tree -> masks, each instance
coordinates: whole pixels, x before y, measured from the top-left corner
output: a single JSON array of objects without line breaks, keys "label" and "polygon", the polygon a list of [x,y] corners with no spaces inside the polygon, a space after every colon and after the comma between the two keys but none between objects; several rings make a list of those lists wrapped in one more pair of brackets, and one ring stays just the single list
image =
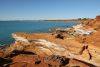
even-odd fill
[{"label": "tree", "polygon": [[78,18],[78,20],[81,20],[81,18]]}]

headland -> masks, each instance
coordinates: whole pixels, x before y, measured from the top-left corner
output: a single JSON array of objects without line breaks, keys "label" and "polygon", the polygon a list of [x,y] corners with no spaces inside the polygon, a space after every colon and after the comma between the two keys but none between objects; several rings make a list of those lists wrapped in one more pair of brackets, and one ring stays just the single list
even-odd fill
[{"label": "headland", "polygon": [[[95,19],[83,20],[70,20],[67,22],[71,21],[80,22],[80,24],[72,27],[70,28],[60,29],[62,28],[51,30],[47,33],[28,33],[18,32],[12,33],[12,36],[15,40],[15,42],[11,44],[10,45],[5,47],[0,50],[0,66],[18,67],[26,66],[27,67],[40,67],[38,66],[48,67],[52,66],[53,67],[69,67],[73,66],[86,67],[93,67],[100,66],[100,19],[98,15]],[[54,21],[53,19],[52,21]]]}]

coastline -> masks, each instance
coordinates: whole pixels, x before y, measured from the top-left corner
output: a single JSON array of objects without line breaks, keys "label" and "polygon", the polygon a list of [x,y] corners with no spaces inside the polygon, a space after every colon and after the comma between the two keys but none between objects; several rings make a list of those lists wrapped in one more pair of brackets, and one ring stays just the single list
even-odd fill
[{"label": "coastline", "polygon": [[[1,50],[0,55],[0,57],[4,58],[8,56],[9,57],[12,59],[12,62],[10,63],[17,62],[16,64],[20,65],[19,64],[18,62],[20,62],[20,64],[25,60],[24,56],[26,56],[26,58],[32,58],[30,57],[34,55],[29,53],[27,54],[23,54],[20,52],[19,51],[18,56],[16,55],[12,56],[14,57],[9,56],[12,55],[14,50],[25,52],[29,52],[34,53],[39,56],[44,57],[51,57],[53,54],[56,57],[61,56],[59,57],[63,58],[62,56],[66,57],[64,59],[68,58],[67,59],[66,61],[55,58],[54,62],[53,63],[52,60],[53,59],[49,60],[51,63],[47,62],[47,66],[49,64],[54,65],[56,62],[58,67],[59,65],[59,64],[63,66],[62,63],[58,62],[60,61],[63,62],[63,61],[66,62],[68,61],[70,63],[66,63],[64,66],[86,66],[84,67],[93,66],[100,66],[100,59],[99,52],[100,50],[98,46],[100,45],[100,38],[95,38],[100,36],[100,30],[99,25],[98,27],[100,21],[96,20],[84,20],[78,22],[81,22],[81,24],[74,26],[70,28],[62,29],[56,29],[55,31],[51,31],[51,33],[21,33],[23,32],[12,33],[12,36],[15,40],[15,42],[8,47],[4,48],[5,51]],[[30,64],[31,64],[30,60],[27,59],[26,63]],[[72,62],[73,61],[77,62],[72,64],[71,64]],[[42,60],[41,58],[41,62],[39,64],[41,65]],[[19,61],[19,58],[21,58],[21,61]],[[32,65],[34,66],[35,64],[33,63]],[[14,64],[9,64],[12,65],[14,66]],[[74,60],[74,59],[78,59],[76,60],[78,61]],[[71,58],[75,58],[73,59]],[[56,60],[60,60],[58,61]],[[44,65],[46,65],[45,63]],[[72,61],[69,61],[70,60]],[[29,63],[28,62],[29,60]],[[84,62],[86,63],[83,63]]]},{"label": "coastline", "polygon": [[36,22],[34,21],[39,22],[82,22],[86,20],[80,20],[74,19],[76,20],[71,19],[69,20],[0,20],[1,21],[31,21]]}]

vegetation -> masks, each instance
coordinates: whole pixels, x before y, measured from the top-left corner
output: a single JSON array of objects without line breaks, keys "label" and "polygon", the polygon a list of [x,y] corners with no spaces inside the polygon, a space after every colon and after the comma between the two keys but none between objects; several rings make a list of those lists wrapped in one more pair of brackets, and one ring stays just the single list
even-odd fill
[{"label": "vegetation", "polygon": [[78,18],[78,20],[87,20],[91,18],[89,18]]}]

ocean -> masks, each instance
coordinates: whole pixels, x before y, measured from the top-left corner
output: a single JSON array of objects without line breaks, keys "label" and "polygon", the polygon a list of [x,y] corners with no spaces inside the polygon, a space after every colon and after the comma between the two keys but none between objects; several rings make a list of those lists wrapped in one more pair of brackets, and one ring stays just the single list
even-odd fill
[{"label": "ocean", "polygon": [[1,45],[6,45],[12,43],[14,41],[11,35],[12,33],[17,32],[24,32],[39,33],[43,33],[44,31],[44,33],[48,32],[49,29],[58,28],[63,28],[70,27],[74,25],[75,25],[79,24],[75,22],[52,22],[40,21],[42,22],[38,21],[0,21],[0,45],[3,46]]}]

